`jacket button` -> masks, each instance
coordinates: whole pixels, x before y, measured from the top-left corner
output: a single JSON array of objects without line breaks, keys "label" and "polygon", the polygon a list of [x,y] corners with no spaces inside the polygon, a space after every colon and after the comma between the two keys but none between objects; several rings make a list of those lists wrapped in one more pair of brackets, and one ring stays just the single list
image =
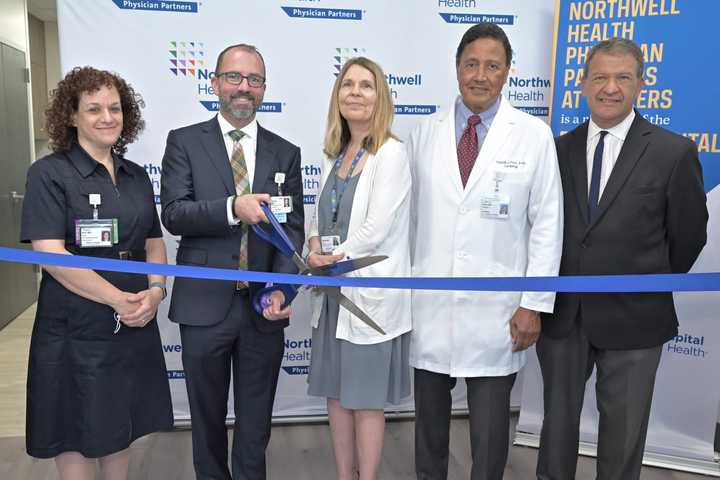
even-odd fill
[{"label": "jacket button", "polygon": [[587,249],[589,246],[588,244],[583,242],[581,245],[581,246],[583,249]]}]

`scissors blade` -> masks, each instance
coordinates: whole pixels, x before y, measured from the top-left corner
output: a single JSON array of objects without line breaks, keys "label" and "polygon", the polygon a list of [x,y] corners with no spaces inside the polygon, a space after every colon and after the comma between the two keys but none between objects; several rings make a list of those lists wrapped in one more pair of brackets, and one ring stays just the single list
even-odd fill
[{"label": "scissors blade", "polygon": [[291,258],[294,264],[298,269],[298,273],[302,275],[304,274],[308,274],[309,270],[309,268],[306,262],[295,252],[292,256]]},{"label": "scissors blade", "polygon": [[353,302],[339,291],[339,289],[330,287],[325,288],[321,287],[320,290],[336,300],[338,304],[349,311],[359,319],[382,335],[386,334],[384,330],[377,324]]},{"label": "scissors blade", "polygon": [[389,258],[385,255],[376,255],[342,261],[309,269],[308,273],[312,275],[325,276],[339,276],[374,264]]}]

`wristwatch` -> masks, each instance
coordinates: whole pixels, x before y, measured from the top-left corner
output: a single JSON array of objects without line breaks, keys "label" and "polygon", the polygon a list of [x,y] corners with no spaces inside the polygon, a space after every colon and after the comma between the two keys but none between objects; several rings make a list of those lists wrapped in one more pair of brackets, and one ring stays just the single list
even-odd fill
[{"label": "wristwatch", "polygon": [[162,297],[163,301],[165,299],[167,295],[166,284],[163,282],[156,281],[154,282],[150,282],[148,285],[148,289],[151,288],[160,288],[162,291]]}]

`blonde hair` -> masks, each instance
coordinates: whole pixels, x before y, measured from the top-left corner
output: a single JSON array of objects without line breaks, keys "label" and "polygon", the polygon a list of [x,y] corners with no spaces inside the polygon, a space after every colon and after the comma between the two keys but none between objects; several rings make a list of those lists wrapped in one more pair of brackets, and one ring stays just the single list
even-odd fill
[{"label": "blonde hair", "polygon": [[370,154],[376,154],[380,147],[390,138],[398,139],[390,130],[394,114],[394,107],[389,87],[382,69],[377,63],[365,57],[355,57],[346,61],[337,77],[333,87],[329,105],[327,124],[323,152],[330,158],[336,158],[347,145],[350,140],[350,132],[346,121],[340,113],[338,97],[341,83],[350,67],[354,65],[359,65],[372,73],[375,78],[376,102],[370,121],[370,131],[363,140],[363,146]]}]

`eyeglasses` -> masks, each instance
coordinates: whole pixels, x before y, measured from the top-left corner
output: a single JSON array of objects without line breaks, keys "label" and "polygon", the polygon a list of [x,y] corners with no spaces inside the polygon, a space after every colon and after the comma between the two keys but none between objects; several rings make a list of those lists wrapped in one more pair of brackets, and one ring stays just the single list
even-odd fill
[{"label": "eyeglasses", "polygon": [[226,81],[231,84],[236,85],[241,85],[244,79],[247,80],[249,86],[257,88],[262,87],[265,83],[265,78],[261,76],[256,74],[244,75],[239,72],[232,71],[216,74],[216,77],[225,77]]}]

